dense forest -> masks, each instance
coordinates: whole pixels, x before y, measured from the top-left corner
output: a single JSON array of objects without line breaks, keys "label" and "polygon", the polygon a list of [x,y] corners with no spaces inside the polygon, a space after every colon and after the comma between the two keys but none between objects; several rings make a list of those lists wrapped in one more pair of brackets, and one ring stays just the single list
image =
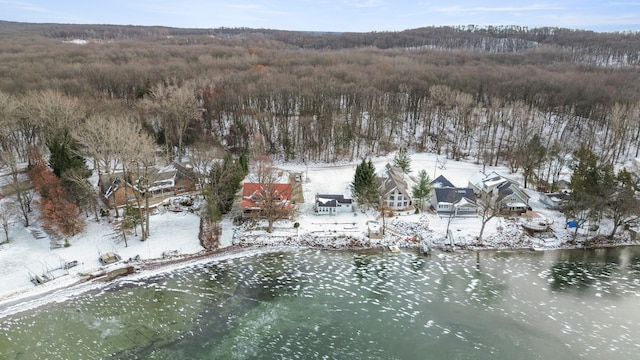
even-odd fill
[{"label": "dense forest", "polygon": [[[249,29],[183,29],[124,26],[0,23],[0,91],[22,103],[39,91],[55,90],[84,104],[87,119],[94,112],[127,112],[148,126],[154,122],[139,109],[154,87],[188,88],[202,114],[185,129],[187,142],[209,135],[228,148],[239,152],[258,147],[278,157],[308,161],[331,161],[356,158],[393,149],[401,145],[419,150],[445,153],[453,157],[468,156],[492,163],[517,160],[508,158],[535,133],[541,136],[545,146],[574,146],[581,141],[601,150],[604,159],[613,162],[638,154],[640,128],[636,121],[639,89],[636,62],[640,41],[639,34],[613,33],[604,34],[549,28],[492,27],[426,28],[393,33],[338,33],[321,34]],[[154,126],[155,137],[159,140],[169,130]]]},{"label": "dense forest", "polygon": [[640,33],[603,33],[555,28],[491,27],[431,27],[395,32],[351,33],[317,33],[256,29],[182,29],[159,27],[92,25],[35,24],[0,22],[0,152],[13,155],[20,161],[33,161],[43,154],[79,152],[93,159],[97,171],[110,172],[114,163],[148,166],[148,160],[133,161],[145,152],[129,144],[150,142],[162,147],[167,160],[190,154],[196,149],[215,148],[246,156],[269,155],[275,159],[305,162],[355,160],[404,148],[492,165],[508,164],[514,172],[525,171],[525,179],[539,186],[554,185],[572,153],[582,145],[595,151],[601,163],[615,165],[640,154],[640,69]]}]

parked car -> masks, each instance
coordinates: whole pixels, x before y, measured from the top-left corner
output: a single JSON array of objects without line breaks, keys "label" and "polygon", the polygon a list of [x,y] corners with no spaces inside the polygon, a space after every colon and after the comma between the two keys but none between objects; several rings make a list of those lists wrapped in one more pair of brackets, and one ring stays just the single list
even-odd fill
[{"label": "parked car", "polygon": [[69,269],[78,265],[78,261],[76,260],[71,261],[65,262],[63,268],[65,269]]}]

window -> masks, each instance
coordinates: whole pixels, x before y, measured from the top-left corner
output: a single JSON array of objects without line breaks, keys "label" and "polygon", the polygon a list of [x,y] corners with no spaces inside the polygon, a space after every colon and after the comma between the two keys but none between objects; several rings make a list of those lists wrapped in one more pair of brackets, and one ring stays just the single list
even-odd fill
[{"label": "window", "polygon": [[185,190],[185,186],[184,185],[180,185],[177,189],[179,191],[183,191]]}]

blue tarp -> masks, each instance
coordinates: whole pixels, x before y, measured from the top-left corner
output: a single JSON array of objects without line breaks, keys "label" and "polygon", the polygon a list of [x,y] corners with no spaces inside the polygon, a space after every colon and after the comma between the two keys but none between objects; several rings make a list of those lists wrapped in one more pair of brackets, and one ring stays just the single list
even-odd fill
[{"label": "blue tarp", "polygon": [[578,227],[578,223],[574,220],[571,220],[567,222],[567,227],[570,228],[576,228]]}]

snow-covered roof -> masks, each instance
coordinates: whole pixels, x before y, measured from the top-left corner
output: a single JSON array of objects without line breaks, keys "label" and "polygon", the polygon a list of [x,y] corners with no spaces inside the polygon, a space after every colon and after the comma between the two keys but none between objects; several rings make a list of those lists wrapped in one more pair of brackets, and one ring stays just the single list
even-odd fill
[{"label": "snow-covered roof", "polygon": [[526,208],[527,206],[528,205],[522,202],[507,202],[509,203],[505,203],[505,207],[506,206],[510,208]]},{"label": "snow-covered roof", "polygon": [[501,177],[497,177],[499,178],[492,178],[483,180],[483,181],[485,188],[493,188],[503,183],[507,182],[507,180]]},{"label": "snow-covered roof", "polygon": [[336,202],[336,203],[347,204],[351,204],[353,200],[349,198],[345,198],[344,195],[322,194],[316,194],[316,201],[323,203],[326,203],[332,200]]},{"label": "snow-covered roof", "polygon": [[319,197],[316,199],[319,206],[328,207],[336,207],[337,205],[337,201],[334,199],[332,199]]},{"label": "snow-covered roof", "polygon": [[447,178],[442,175],[441,175],[434,179],[431,183],[434,188],[438,188],[455,187]]},{"label": "snow-covered roof", "polygon": [[380,224],[376,221],[368,221],[367,224],[368,229],[372,232],[376,232],[380,230]]},{"label": "snow-covered roof", "polygon": [[324,197],[319,197],[318,196],[317,201],[324,204],[331,201],[335,201],[335,199],[323,198]]},{"label": "snow-covered roof", "polygon": [[387,163],[386,166],[386,175],[381,186],[381,191],[384,196],[396,190],[408,198],[412,198],[412,194],[411,189],[416,184],[416,180],[407,174],[406,174],[399,168]]}]

